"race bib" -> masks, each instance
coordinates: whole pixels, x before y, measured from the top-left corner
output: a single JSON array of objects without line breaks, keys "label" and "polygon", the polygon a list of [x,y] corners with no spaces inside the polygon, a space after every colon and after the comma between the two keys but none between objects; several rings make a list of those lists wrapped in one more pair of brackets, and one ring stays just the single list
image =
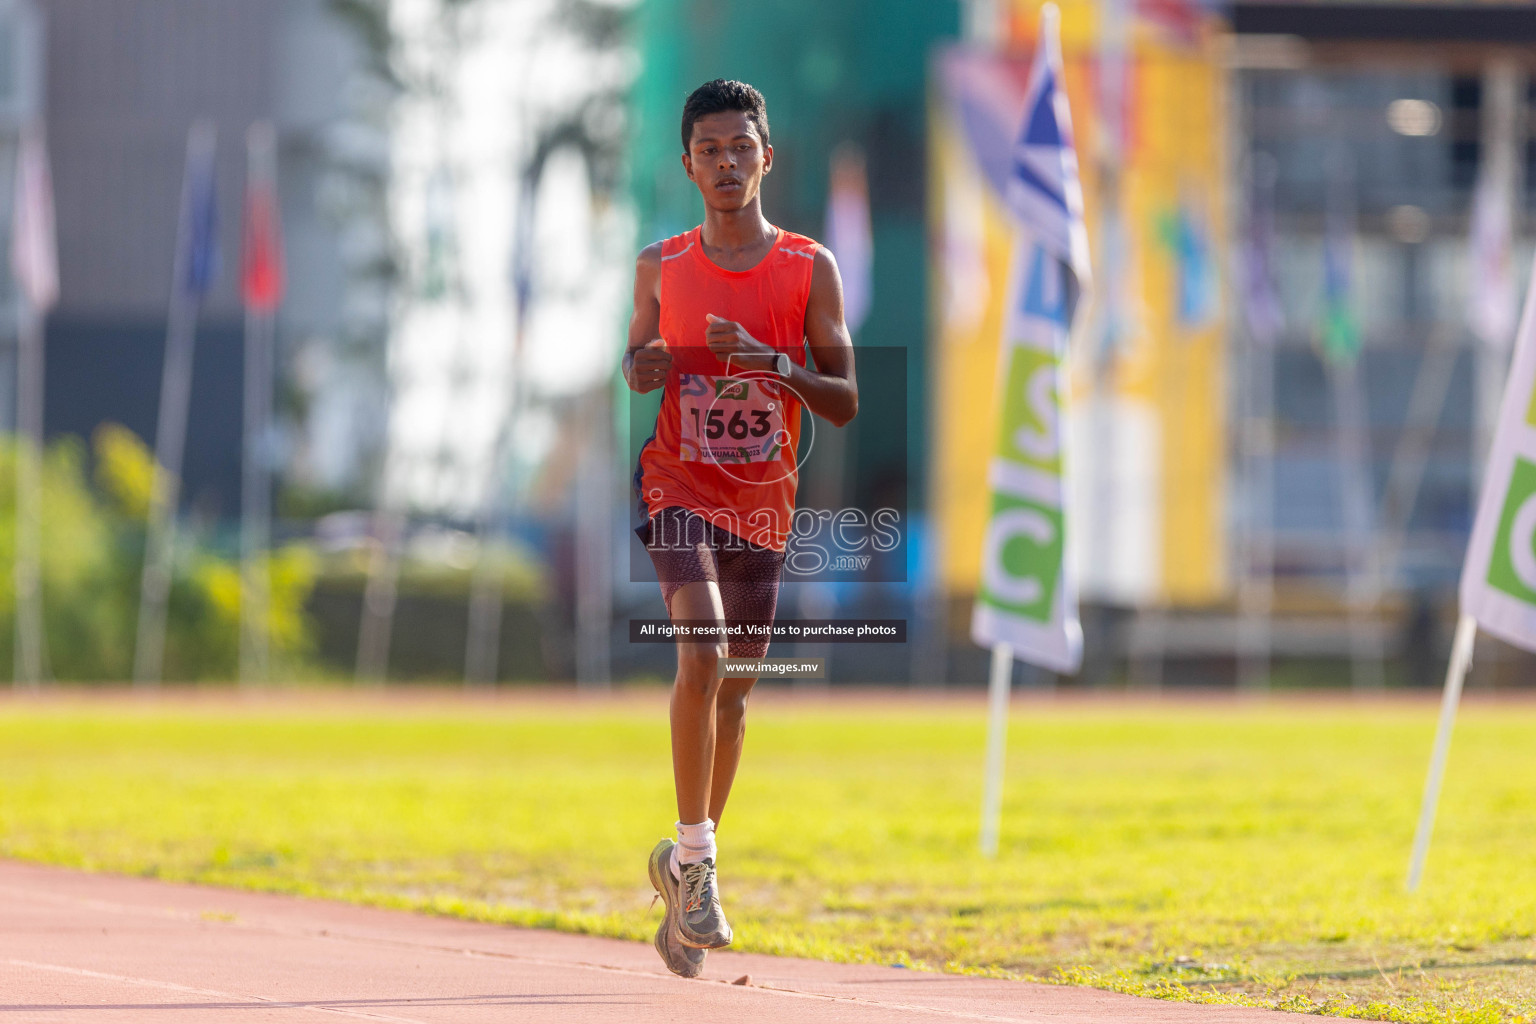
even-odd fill
[{"label": "race bib", "polygon": [[728,464],[777,462],[791,439],[785,425],[785,401],[782,390],[774,382],[762,379],[696,374],[680,374],[681,441],[680,455],[681,461],[701,461]]}]

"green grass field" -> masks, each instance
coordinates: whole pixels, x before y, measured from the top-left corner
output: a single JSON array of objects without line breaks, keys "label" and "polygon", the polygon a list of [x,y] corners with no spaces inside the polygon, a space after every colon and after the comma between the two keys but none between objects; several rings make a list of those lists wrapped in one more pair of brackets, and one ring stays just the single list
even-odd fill
[{"label": "green grass field", "polygon": [[[722,887],[741,949],[1030,977],[1144,993],[1402,1021],[1536,1021],[1536,704],[1470,704],[1460,722],[1425,888],[1416,898],[1403,893],[1403,874],[1435,718],[1434,704],[1325,701],[1159,703],[1019,701],[1013,718],[1001,857],[988,863],[975,854],[984,731],[982,697],[925,702],[878,696],[821,704],[768,690],[755,699],[742,774],[722,831]],[[101,870],[289,892],[642,939],[655,929],[644,856],[673,820],[663,690],[607,702],[364,698],[0,701],[0,855]]]}]

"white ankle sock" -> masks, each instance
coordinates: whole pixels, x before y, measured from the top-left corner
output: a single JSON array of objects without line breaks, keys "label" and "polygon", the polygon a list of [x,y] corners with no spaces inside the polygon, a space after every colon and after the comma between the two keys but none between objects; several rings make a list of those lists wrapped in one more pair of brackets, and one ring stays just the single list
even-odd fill
[{"label": "white ankle sock", "polygon": [[715,823],[707,817],[703,822],[692,824],[676,823],[678,841],[673,850],[672,869],[674,876],[680,877],[682,865],[710,860],[714,861],[717,857],[717,849],[715,836]]}]

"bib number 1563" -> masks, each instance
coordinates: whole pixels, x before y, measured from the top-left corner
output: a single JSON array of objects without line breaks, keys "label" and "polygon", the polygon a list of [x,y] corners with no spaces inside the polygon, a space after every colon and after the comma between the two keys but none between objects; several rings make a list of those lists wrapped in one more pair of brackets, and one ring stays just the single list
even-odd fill
[{"label": "bib number 1563", "polygon": [[788,439],[784,426],[784,401],[781,395],[769,392],[763,381],[747,378],[720,377],[700,374],[682,374],[680,382],[681,456],[684,461],[711,461],[725,463],[769,462],[778,460]]}]

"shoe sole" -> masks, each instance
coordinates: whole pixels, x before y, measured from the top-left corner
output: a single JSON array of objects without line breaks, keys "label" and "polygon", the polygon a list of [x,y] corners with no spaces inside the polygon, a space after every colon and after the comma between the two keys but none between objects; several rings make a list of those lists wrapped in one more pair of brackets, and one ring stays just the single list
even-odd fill
[{"label": "shoe sole", "polygon": [[669,971],[680,977],[692,979],[701,976],[703,967],[702,959],[697,965],[685,960],[688,965],[687,971],[675,969],[666,947],[667,930],[674,925],[675,918],[672,901],[668,899],[668,893],[661,873],[667,870],[661,863],[662,852],[670,849],[672,843],[662,839],[653,850],[647,867],[653,887],[661,897],[666,909],[653,941],[653,945]]},{"label": "shoe sole", "polygon": [[683,944],[691,948],[704,950],[717,949],[728,947],[733,941],[733,931],[728,929],[721,937],[713,940],[702,940],[691,938],[679,923],[678,932]]}]

